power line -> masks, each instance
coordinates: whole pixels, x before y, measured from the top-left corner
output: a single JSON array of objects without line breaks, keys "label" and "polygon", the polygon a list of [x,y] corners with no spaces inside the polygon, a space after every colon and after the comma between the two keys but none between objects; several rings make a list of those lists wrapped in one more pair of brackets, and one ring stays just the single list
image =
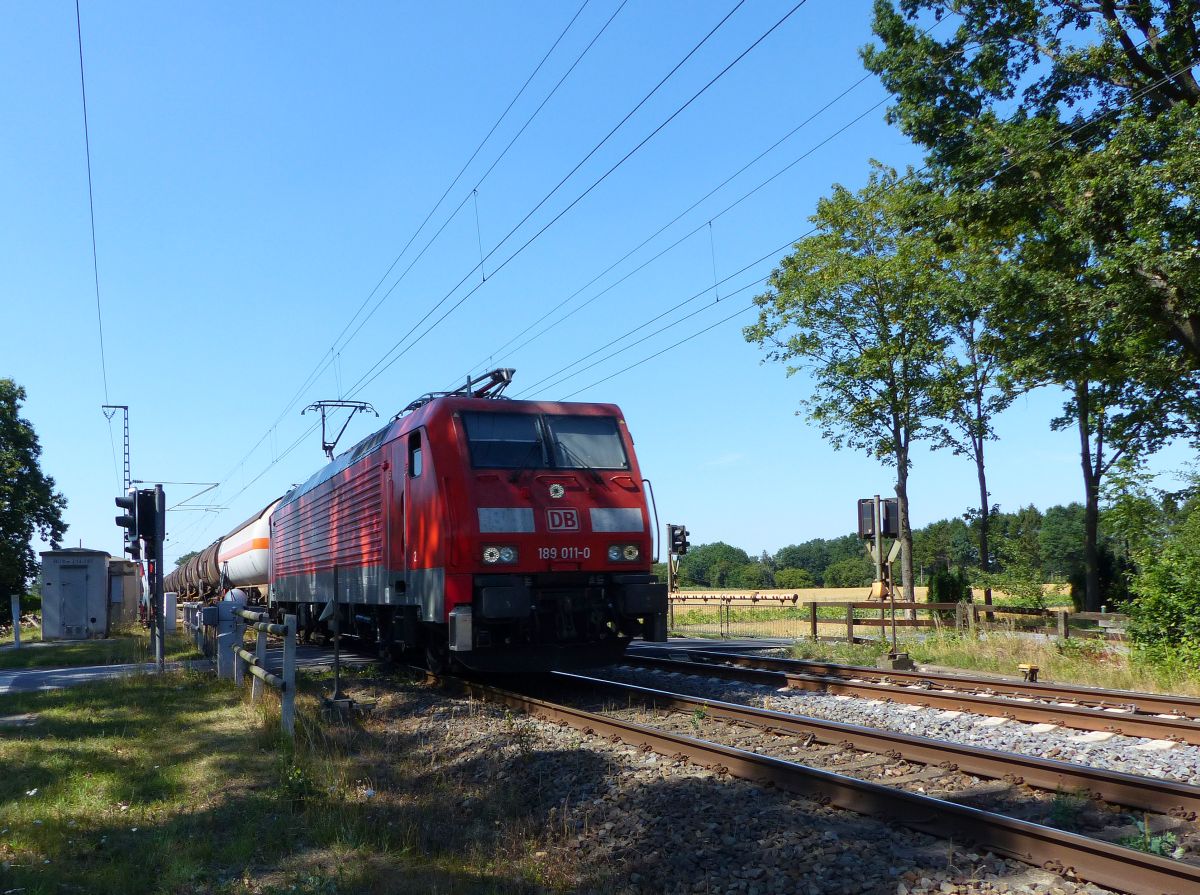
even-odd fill
[{"label": "power line", "polygon": [[105,403],[109,403],[109,397],[104,338],[98,270],[98,258],[95,229],[93,182],[90,148],[90,138],[82,41],[80,7],[79,0],[75,1],[80,78],[88,185],[89,214],[93,262],[94,284],[99,335],[101,366]]},{"label": "power line", "polygon": [[[524,348],[676,248],[720,218],[734,209],[876,110],[889,100],[885,97],[806,150],[786,165],[701,223],[585,301],[581,303],[513,349],[505,356],[510,356]],[[690,212],[767,153],[768,149],[708,193],[615,262],[525,330],[522,334],[563,306]],[[831,100],[821,111],[833,104]],[[500,353],[503,347],[489,356]]]},{"label": "power line", "polygon": [[[471,192],[464,195],[454,210],[443,222],[417,255],[375,304],[343,344],[343,348],[351,342],[401,283],[446,228],[473,196],[514,144],[554,95],[623,9],[628,0],[622,2],[578,55],[572,64],[554,86],[476,183]],[[480,263],[465,275],[463,282],[483,266],[490,254],[484,256],[480,245]]]},{"label": "power line", "polygon": [[[493,270],[493,276],[505,267],[631,157],[710,88],[802,7],[808,0],[800,0],[781,18],[758,38],[620,159]],[[382,363],[393,352],[443,304],[448,300],[475,270],[476,266],[440,300],[356,382],[350,394],[356,394],[377,378],[482,287],[482,283],[475,285],[411,343],[388,361]],[[488,257],[509,239],[521,225],[517,225],[489,253]]]},{"label": "power line", "polygon": [[[751,305],[720,321],[669,346],[642,359],[635,363],[564,396],[561,400],[564,400],[603,382],[659,356],[664,353],[728,321],[754,307],[756,302]],[[683,301],[659,315],[622,335],[563,368],[557,372],[562,372],[566,370],[585,359],[592,356],[655,321],[711,290],[710,286],[690,298]],[[1134,93],[1120,106],[1110,111],[1109,115],[1130,104],[1146,93],[1194,66],[1190,63],[1165,76],[1157,82],[1147,85]],[[656,335],[670,328],[682,320],[696,315],[693,313],[684,318],[661,328],[650,335],[630,345],[609,354],[594,363],[582,369],[589,369]],[[1096,119],[1078,125],[1046,144],[1044,149],[1050,149],[1065,141],[1080,131],[1096,124]],[[878,195],[888,192],[909,180],[928,170],[931,165],[927,164],[910,172],[890,186],[881,186],[873,195]],[[989,182],[1002,175],[1020,163],[1017,158],[1012,158],[998,170],[984,178],[978,187],[981,188]],[[819,231],[819,226],[814,226],[788,244],[793,244]],[[776,253],[771,253],[746,266],[739,273],[748,269]],[[580,370],[556,381],[553,385],[558,385],[583,371]],[[556,375],[556,373],[535,383],[535,387]],[[765,277],[756,282],[765,282],[770,277]],[[526,394],[532,389],[527,389],[519,394]],[[1033,154],[1031,149],[1026,154]]]},{"label": "power line", "polygon": [[[585,0],[538,63],[480,143],[409,238],[377,283],[364,299],[331,344],[328,361],[324,354],[265,433],[227,473],[225,479],[252,455],[299,401],[304,393],[331,364],[335,350],[344,349],[357,335],[382,304],[425,254],[470,198],[470,192],[465,196],[404,270],[339,348],[338,344],[392,272],[448,195],[559,45],[590,1]],[[586,46],[576,57],[568,69],[525,122],[476,184],[476,189],[508,151],[608,27],[628,1],[623,1]]]}]

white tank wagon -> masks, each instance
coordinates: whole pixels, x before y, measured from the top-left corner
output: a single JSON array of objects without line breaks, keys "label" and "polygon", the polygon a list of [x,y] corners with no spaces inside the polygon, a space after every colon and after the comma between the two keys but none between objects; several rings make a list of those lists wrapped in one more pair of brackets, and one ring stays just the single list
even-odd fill
[{"label": "white tank wagon", "polygon": [[203,549],[168,575],[164,582],[164,590],[178,593],[181,599],[202,599],[219,596],[226,590],[237,587],[246,590],[258,589],[262,595],[266,594],[269,573],[270,517],[280,500],[276,499],[228,533]]}]

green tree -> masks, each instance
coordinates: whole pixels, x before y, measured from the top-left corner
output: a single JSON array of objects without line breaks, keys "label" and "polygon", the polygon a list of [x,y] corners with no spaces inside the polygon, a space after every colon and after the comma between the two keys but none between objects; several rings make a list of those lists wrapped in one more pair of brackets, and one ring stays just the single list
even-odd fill
[{"label": "green tree", "polygon": [[680,582],[681,586],[721,587],[727,585],[729,576],[734,570],[751,562],[749,555],[743,550],[722,542],[692,546],[686,555],[680,558],[679,567]]},{"label": "green tree", "polygon": [[1196,423],[1196,371],[1200,366],[1200,256],[1200,204],[1192,201],[1200,184],[1200,89],[1191,71],[1200,61],[1196,0],[1086,4],[1065,0],[962,0],[952,5],[956,28],[943,40],[925,29],[925,16],[941,17],[948,7],[938,0],[877,1],[874,28],[884,45],[865,49],[864,60],[898,98],[889,118],[930,151],[930,162],[960,198],[960,218],[999,242],[1009,285],[1001,291],[993,318],[1003,322],[1002,342],[1012,377],[1026,388],[1049,384],[1064,388],[1068,400],[1053,427],[1077,430],[1084,481],[1086,606],[1094,610],[1100,603],[1099,502],[1104,477],[1123,456],[1145,455]]},{"label": "green tree", "polygon": [[874,567],[870,560],[864,556],[858,559],[850,558],[839,560],[833,563],[825,570],[824,579],[824,586],[833,588],[844,587],[865,587],[870,585],[874,578]]},{"label": "green tree", "polygon": [[176,568],[180,568],[187,562],[200,554],[200,551],[192,551],[182,554],[176,561]]},{"label": "green tree", "polygon": [[1075,502],[1064,506],[1060,505],[1048,508],[1043,517],[1038,537],[1044,572],[1048,580],[1067,580],[1081,572],[1085,566],[1084,549],[1086,540],[1085,509],[1080,503]]},{"label": "green tree", "polygon": [[38,568],[38,560],[31,544],[35,534],[57,549],[66,528],[61,516],[67,500],[55,490],[54,479],[44,474],[40,467],[41,446],[31,424],[18,414],[26,396],[25,390],[10,379],[0,379],[0,535],[0,613],[10,614],[11,595],[24,595]]},{"label": "green tree", "polygon": [[756,299],[760,312],[757,323],[744,329],[745,338],[766,350],[767,359],[785,363],[788,376],[804,370],[812,379],[812,394],[802,405],[834,447],[862,450],[896,469],[902,580],[907,600],[913,596],[913,565],[908,486],[911,441],[925,435],[934,410],[938,368],[948,343],[931,296],[942,287],[941,253],[936,235],[925,228],[925,188],[876,164],[867,187],[857,193],[835,185],[832,195],[821,200],[812,219],[816,233],[800,241],[771,276],[769,291]]},{"label": "green tree", "polygon": [[980,583],[1003,591],[1026,606],[1041,608],[1045,607],[1043,564],[1040,540],[1043,515],[1031,504],[1014,514],[999,517],[996,557],[998,569],[980,574]]},{"label": "green tree", "polygon": [[740,589],[754,590],[775,587],[774,574],[769,567],[760,562],[752,562],[740,566],[732,570],[729,576],[728,585]]},{"label": "green tree", "polygon": [[813,588],[817,585],[808,569],[798,568],[782,568],[775,572],[775,585],[780,588],[797,589]]}]

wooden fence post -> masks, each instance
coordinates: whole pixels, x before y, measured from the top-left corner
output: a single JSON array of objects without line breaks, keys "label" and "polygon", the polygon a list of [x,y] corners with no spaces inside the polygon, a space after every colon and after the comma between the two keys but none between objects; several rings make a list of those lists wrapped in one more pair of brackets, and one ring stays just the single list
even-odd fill
[{"label": "wooden fence post", "polygon": [[846,619],[847,637],[847,641],[852,644],[854,643],[854,609],[853,604],[847,604],[846,610],[847,612]]},{"label": "wooden fence post", "polygon": [[810,615],[810,635],[812,640],[818,640],[818,604],[814,602],[808,604]]},{"label": "wooden fence post", "polygon": [[281,719],[284,731],[290,737],[294,737],[296,674],[296,646],[297,632],[296,615],[290,614],[285,616],[285,624],[287,631],[285,638],[283,662],[283,677],[284,683],[281,702]]},{"label": "wooden fence post", "polygon": [[968,603],[966,609],[969,633],[973,637],[977,635],[978,619],[977,606],[973,603]]}]

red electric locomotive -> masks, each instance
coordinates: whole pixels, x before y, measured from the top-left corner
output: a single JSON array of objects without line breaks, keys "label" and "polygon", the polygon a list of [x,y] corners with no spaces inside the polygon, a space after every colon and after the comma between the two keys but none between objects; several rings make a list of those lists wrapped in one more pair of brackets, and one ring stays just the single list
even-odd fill
[{"label": "red electric locomotive", "polygon": [[651,575],[653,535],[646,490],[622,413],[615,405],[510,400],[499,397],[513,371],[499,369],[459,392],[424,396],[385,427],[341,455],[279,501],[270,521],[270,603],[298,614],[311,631],[324,607],[338,612],[342,631],[377,641],[384,652],[420,648],[433,668],[454,664],[480,670],[532,670],[602,662],[620,655],[632,637],[666,640],[667,587]]}]

